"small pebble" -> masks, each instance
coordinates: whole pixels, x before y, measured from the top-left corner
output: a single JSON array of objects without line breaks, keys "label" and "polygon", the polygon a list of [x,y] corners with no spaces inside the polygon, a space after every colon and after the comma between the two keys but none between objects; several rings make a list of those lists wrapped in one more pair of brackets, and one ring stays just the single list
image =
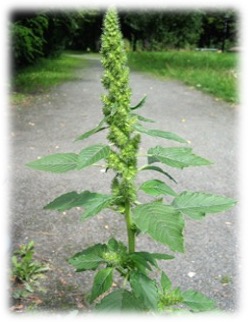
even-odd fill
[{"label": "small pebble", "polygon": [[191,279],[193,277],[197,274],[194,272],[189,272],[188,275]]}]

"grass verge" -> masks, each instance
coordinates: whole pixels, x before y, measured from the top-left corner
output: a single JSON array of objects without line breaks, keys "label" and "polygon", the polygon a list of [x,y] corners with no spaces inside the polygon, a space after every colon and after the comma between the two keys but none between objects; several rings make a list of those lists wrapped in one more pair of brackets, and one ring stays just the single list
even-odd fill
[{"label": "grass verge", "polygon": [[184,82],[185,84],[193,86],[216,97],[232,103],[238,103],[239,99],[238,94],[238,81],[237,77],[238,59],[237,54],[231,53],[195,52],[189,52],[170,51],[166,52],[129,52],[129,65],[131,69],[149,73],[153,75],[169,79],[176,79]]},{"label": "grass verge", "polygon": [[88,63],[82,57],[78,56],[71,56],[68,54],[64,54],[57,58],[45,58],[38,61],[35,65],[26,67],[21,69],[14,75],[12,75],[11,87],[12,87],[11,95],[10,99],[12,104],[22,104],[30,101],[31,97],[35,94],[44,92],[49,90],[53,86],[61,84],[62,82],[77,79],[77,76],[75,72],[77,68],[83,67]]}]

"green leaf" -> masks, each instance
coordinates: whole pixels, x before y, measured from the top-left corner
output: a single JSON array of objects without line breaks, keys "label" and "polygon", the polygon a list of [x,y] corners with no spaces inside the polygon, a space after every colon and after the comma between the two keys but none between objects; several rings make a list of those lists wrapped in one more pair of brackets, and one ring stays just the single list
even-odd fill
[{"label": "green leaf", "polygon": [[144,122],[154,123],[157,122],[149,118],[146,118],[140,115],[135,113],[131,113],[131,116],[133,116],[137,117],[137,119]]},{"label": "green leaf", "polygon": [[136,311],[141,311],[143,308],[139,301],[138,301],[132,293],[123,289],[118,289],[109,294],[105,297],[103,299],[100,303],[96,305],[95,309],[98,311],[105,312],[114,312],[127,311],[131,312]]},{"label": "green leaf", "polygon": [[98,297],[102,294],[106,292],[107,290],[111,288],[113,281],[113,268],[109,267],[99,271],[95,276],[91,295],[90,300],[92,302]]},{"label": "green leaf", "polygon": [[[174,259],[174,256],[170,255],[157,253],[141,252],[136,252],[132,254],[131,253],[131,258],[133,254],[134,254],[140,258],[141,257],[147,262],[148,262],[155,267],[158,268],[157,261],[155,260],[167,260]],[[149,267],[146,265],[142,265],[150,270],[151,270],[150,265]]]},{"label": "green leaf", "polygon": [[177,194],[175,191],[163,182],[159,180],[155,179],[153,180],[149,180],[143,183],[139,188],[141,190],[148,194],[156,197],[161,195],[167,195],[176,196]]},{"label": "green leaf", "polygon": [[172,285],[172,283],[167,275],[163,272],[161,274],[160,284],[161,283],[162,288],[164,292],[170,289]]},{"label": "green leaf", "polygon": [[227,210],[235,205],[236,201],[232,199],[223,196],[217,195],[198,192],[189,192],[185,191],[187,192],[183,192],[179,195],[173,200],[172,205],[176,208],[181,212],[189,216],[194,219],[200,219],[206,215],[206,213],[214,213],[221,212]]},{"label": "green leaf", "polygon": [[182,143],[188,143],[187,141],[176,134],[171,132],[161,131],[163,130],[152,129],[148,129],[144,128],[141,124],[137,124],[136,123],[135,128],[138,132],[146,134],[150,136],[157,137],[165,138],[166,139],[171,140]]},{"label": "green leaf", "polygon": [[151,253],[151,254],[155,259],[162,260],[170,260],[176,258],[172,255],[167,254],[155,253]]},{"label": "green leaf", "polygon": [[73,265],[77,272],[81,272],[87,270],[95,270],[100,264],[104,262],[103,258],[102,258],[97,255],[90,253],[88,254],[76,255],[69,259],[68,262],[72,265]]},{"label": "green leaf", "polygon": [[81,169],[93,164],[103,159],[107,158],[107,157],[109,154],[110,150],[109,146],[101,144],[97,144],[88,147],[84,149],[79,153],[78,164],[77,169]]},{"label": "green leaf", "polygon": [[99,132],[107,128],[107,126],[102,126],[105,121],[105,117],[95,128],[86,132],[75,139],[75,141],[82,140],[83,140],[89,137],[94,134]]},{"label": "green leaf", "polygon": [[99,213],[103,209],[107,207],[111,204],[112,200],[112,195],[107,195],[85,191],[78,194],[77,192],[73,191],[60,196],[44,207],[44,209],[63,211],[68,210],[74,207],[79,207],[81,206],[85,208],[85,210],[81,218],[84,219],[91,217]]},{"label": "green leaf", "polygon": [[144,104],[146,100],[147,96],[145,95],[140,101],[137,105],[133,106],[130,107],[131,110],[134,110],[142,107]]},{"label": "green leaf", "polygon": [[145,275],[139,272],[131,272],[130,279],[130,284],[132,288],[134,294],[137,298],[141,300],[141,301],[147,309],[156,311],[157,310],[158,298],[158,291],[155,282]]},{"label": "green leaf", "polygon": [[171,180],[176,183],[177,183],[175,179],[166,172],[161,168],[157,166],[145,165],[147,166],[143,166],[140,170],[140,171],[147,170],[151,170],[159,172],[165,175]]},{"label": "green leaf", "polygon": [[133,209],[133,220],[135,224],[142,232],[147,233],[155,240],[159,242],[168,246],[173,251],[184,252],[183,237],[184,221],[182,216],[179,211],[172,207],[163,204],[158,202],[153,202],[142,205],[140,205]]},{"label": "green leaf", "polygon": [[201,293],[193,290],[187,290],[189,291],[182,292],[183,299],[183,303],[187,305],[189,307],[195,312],[199,312],[208,311],[216,309],[216,306],[213,300],[209,298]]},{"label": "green leaf", "polygon": [[78,252],[79,253],[73,254],[75,255],[68,260],[75,259],[80,256],[87,255],[91,254],[96,255],[99,257],[102,257],[103,251],[104,253],[107,249],[107,248],[106,244],[102,244],[98,243],[99,244],[96,244],[87,248],[82,251]]},{"label": "green leaf", "polygon": [[153,254],[148,252],[135,252],[135,254],[136,254],[143,257],[146,261],[151,263],[151,265],[155,266],[157,269],[158,267],[155,257],[153,257]]},{"label": "green leaf", "polygon": [[78,165],[78,155],[74,153],[57,153],[59,154],[54,154],[43,157],[40,159],[27,163],[26,165],[31,168],[37,170],[46,171],[48,172],[61,173],[76,169]]},{"label": "green leaf", "polygon": [[60,196],[55,199],[44,207],[44,209],[54,210],[63,211],[68,210],[74,207],[78,207],[81,206],[87,201],[89,193],[88,191],[83,192],[79,194],[77,192],[73,191],[68,193],[67,193]]},{"label": "green leaf", "polygon": [[96,215],[97,214],[102,210],[105,208],[107,208],[112,203],[113,199],[111,195],[106,195],[95,193],[90,193],[89,197],[88,197],[87,201],[88,202],[83,205],[85,209],[85,210],[82,216],[81,215],[81,220],[84,220]]},{"label": "green leaf", "polygon": [[150,265],[147,263],[147,259],[141,254],[137,252],[136,252],[129,254],[129,258],[133,261],[135,265],[141,272],[145,273],[147,269],[151,271],[152,270]]},{"label": "green leaf", "polygon": [[187,167],[190,166],[198,166],[207,165],[211,164],[211,162],[203,158],[192,153],[192,148],[173,147],[165,148],[164,148],[160,146],[156,146],[155,148],[150,148],[148,151],[148,163],[158,162],[159,161],[172,167],[181,168]]}]

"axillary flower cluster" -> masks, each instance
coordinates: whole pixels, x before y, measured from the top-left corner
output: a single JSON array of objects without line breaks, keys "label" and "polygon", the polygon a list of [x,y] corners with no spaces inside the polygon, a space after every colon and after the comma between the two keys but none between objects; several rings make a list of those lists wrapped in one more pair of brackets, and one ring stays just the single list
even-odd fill
[{"label": "axillary flower cluster", "polygon": [[122,36],[120,32],[118,16],[116,10],[112,9],[109,12],[104,21],[104,31],[102,37],[102,45],[101,49],[102,59],[102,64],[105,70],[102,80],[103,85],[107,91],[102,97],[104,115],[109,127],[108,139],[112,143],[111,150],[107,159],[107,167],[114,170],[117,173],[112,182],[112,194],[116,199],[116,203],[119,207],[119,211],[124,211],[126,203],[131,203],[135,201],[136,197],[136,191],[134,181],[137,171],[137,153],[140,141],[140,134],[135,134],[134,126],[137,118],[130,113],[130,108],[131,90],[129,86],[129,70],[126,65],[127,61]]}]

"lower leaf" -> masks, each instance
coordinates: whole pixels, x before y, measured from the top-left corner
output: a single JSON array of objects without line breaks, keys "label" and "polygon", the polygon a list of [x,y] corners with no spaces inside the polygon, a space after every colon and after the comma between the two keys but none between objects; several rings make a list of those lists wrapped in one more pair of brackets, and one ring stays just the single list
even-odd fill
[{"label": "lower leaf", "polygon": [[155,282],[145,275],[139,272],[131,272],[130,283],[131,286],[136,297],[143,303],[146,308],[146,309],[155,311],[157,310],[158,300],[159,300],[158,291]]},{"label": "lower leaf", "polygon": [[109,267],[99,271],[95,276],[93,286],[91,295],[90,300],[92,302],[98,297],[102,294],[104,293],[111,288],[113,280],[113,268]]},{"label": "lower leaf", "polygon": [[201,293],[193,290],[189,290],[182,293],[183,301],[183,303],[189,307],[195,312],[199,312],[208,311],[216,309],[216,305],[215,305],[214,301]]},{"label": "lower leaf", "polygon": [[143,307],[139,300],[135,298],[134,294],[130,292],[123,289],[118,289],[109,294],[105,297],[103,299],[99,304],[97,304],[95,309],[98,311],[105,312],[118,312],[123,311],[130,312],[139,311],[143,310]]}]

